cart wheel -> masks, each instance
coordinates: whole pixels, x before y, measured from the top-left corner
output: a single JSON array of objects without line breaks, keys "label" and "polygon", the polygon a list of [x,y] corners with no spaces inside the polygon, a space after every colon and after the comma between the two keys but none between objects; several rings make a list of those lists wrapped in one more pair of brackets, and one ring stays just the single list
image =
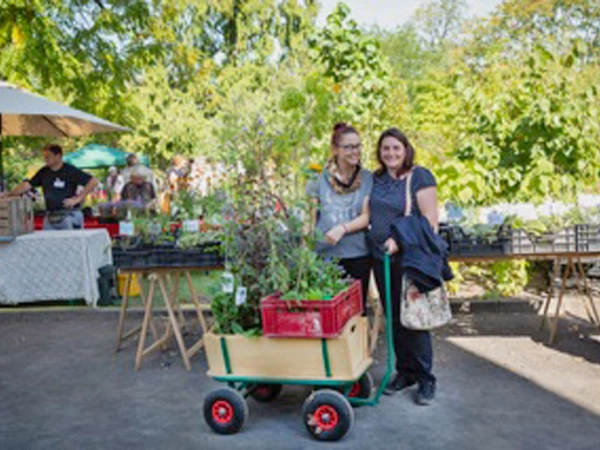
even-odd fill
[{"label": "cart wheel", "polygon": [[374,384],[372,376],[369,372],[365,372],[352,386],[348,394],[348,397],[359,398],[365,399],[370,397],[373,389]]},{"label": "cart wheel", "polygon": [[305,425],[307,429],[315,439],[322,441],[336,441],[342,438],[352,426],[354,419],[354,412],[348,400],[341,393],[328,389],[324,389],[315,392],[308,397],[303,406],[302,412]]},{"label": "cart wheel", "polygon": [[259,402],[266,403],[270,402],[279,396],[281,392],[282,388],[282,384],[257,384],[254,388],[250,390],[250,396]]},{"label": "cart wheel", "polygon": [[234,434],[240,430],[249,414],[247,403],[241,394],[236,390],[229,388],[220,388],[209,393],[204,402],[204,416],[207,423],[217,434]]}]

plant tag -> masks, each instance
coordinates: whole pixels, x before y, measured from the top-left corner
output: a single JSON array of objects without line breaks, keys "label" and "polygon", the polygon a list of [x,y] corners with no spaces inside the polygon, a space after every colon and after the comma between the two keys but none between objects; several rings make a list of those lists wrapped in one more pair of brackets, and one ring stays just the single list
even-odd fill
[{"label": "plant tag", "polygon": [[235,302],[237,306],[238,306],[242,305],[246,303],[247,291],[246,287],[241,286],[237,288],[236,293]]},{"label": "plant tag", "polygon": [[119,224],[119,234],[123,236],[134,236],[134,226],[133,222],[127,221],[120,221]]},{"label": "plant tag", "polygon": [[222,291],[225,293],[233,293],[234,291],[234,277],[232,273],[230,272],[224,272],[222,275]]},{"label": "plant tag", "polygon": [[152,235],[159,235],[162,231],[162,227],[160,223],[158,222],[150,222],[148,226],[148,233]]},{"label": "plant tag", "polygon": [[200,231],[200,224],[199,220],[184,220],[183,223],[183,230],[187,232],[189,232],[196,233]]}]

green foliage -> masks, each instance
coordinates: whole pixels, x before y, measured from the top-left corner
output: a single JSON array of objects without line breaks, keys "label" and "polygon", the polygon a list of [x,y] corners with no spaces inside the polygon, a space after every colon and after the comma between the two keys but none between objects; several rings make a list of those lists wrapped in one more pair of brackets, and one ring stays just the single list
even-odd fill
[{"label": "green foliage", "polygon": [[379,42],[373,37],[361,31],[355,21],[349,18],[350,10],[344,3],[338,3],[333,13],[328,16],[326,26],[315,34],[310,41],[312,56],[316,62],[323,65],[325,75],[333,81],[336,95],[336,119],[347,121],[358,126],[364,132],[367,145],[371,144],[371,135],[380,131],[383,123],[385,123],[388,92],[390,88],[389,69],[380,49]]},{"label": "green foliage", "polygon": [[[181,249],[188,249],[201,246],[205,246],[207,244],[212,244],[219,243],[223,240],[224,236],[222,231],[218,230],[219,231],[190,232],[184,232],[177,240],[176,246]],[[220,245],[218,244],[213,247],[204,247],[208,251],[215,249],[220,249]]]},{"label": "green foliage", "polygon": [[175,219],[182,220],[197,220],[202,213],[202,208],[198,196],[194,191],[188,190],[181,190],[174,193],[171,208],[172,215]]},{"label": "green foliage", "polygon": [[248,290],[245,304],[236,307],[234,294],[220,294],[213,300],[213,312],[218,329],[235,333],[260,331],[260,299],[276,293],[282,293],[285,299],[296,300],[332,297],[348,286],[342,279],[342,272],[335,261],[326,261],[318,257],[313,250],[314,244],[313,239],[303,234],[304,220],[288,211],[270,187],[259,181],[250,182],[245,178],[233,191],[235,219],[227,222],[225,228],[226,267],[234,275],[236,289],[243,286]]},{"label": "green foliage", "polygon": [[491,277],[486,284],[487,289],[492,295],[497,294],[504,296],[512,296],[520,293],[528,281],[528,274],[527,269],[529,262],[524,260],[508,260],[506,261],[497,261],[491,264],[489,268]]}]

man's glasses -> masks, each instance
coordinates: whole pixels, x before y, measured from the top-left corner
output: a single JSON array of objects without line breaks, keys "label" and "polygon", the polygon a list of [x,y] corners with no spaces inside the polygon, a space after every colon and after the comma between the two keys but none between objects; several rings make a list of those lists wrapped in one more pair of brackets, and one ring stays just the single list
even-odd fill
[{"label": "man's glasses", "polygon": [[344,150],[345,152],[358,151],[362,149],[362,144],[360,143],[356,143],[358,144],[348,144],[340,146],[338,147]]}]

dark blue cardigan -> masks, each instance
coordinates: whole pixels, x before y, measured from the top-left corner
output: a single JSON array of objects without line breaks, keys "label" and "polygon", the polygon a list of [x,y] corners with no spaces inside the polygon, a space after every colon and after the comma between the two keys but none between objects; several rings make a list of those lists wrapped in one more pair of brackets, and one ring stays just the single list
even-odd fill
[{"label": "dark blue cardigan", "polygon": [[401,254],[401,269],[414,283],[420,292],[427,292],[442,285],[444,281],[448,281],[454,277],[448,263],[448,252],[446,243],[433,229],[427,218],[421,215],[411,215],[397,218],[392,225],[392,235],[398,244]]}]

